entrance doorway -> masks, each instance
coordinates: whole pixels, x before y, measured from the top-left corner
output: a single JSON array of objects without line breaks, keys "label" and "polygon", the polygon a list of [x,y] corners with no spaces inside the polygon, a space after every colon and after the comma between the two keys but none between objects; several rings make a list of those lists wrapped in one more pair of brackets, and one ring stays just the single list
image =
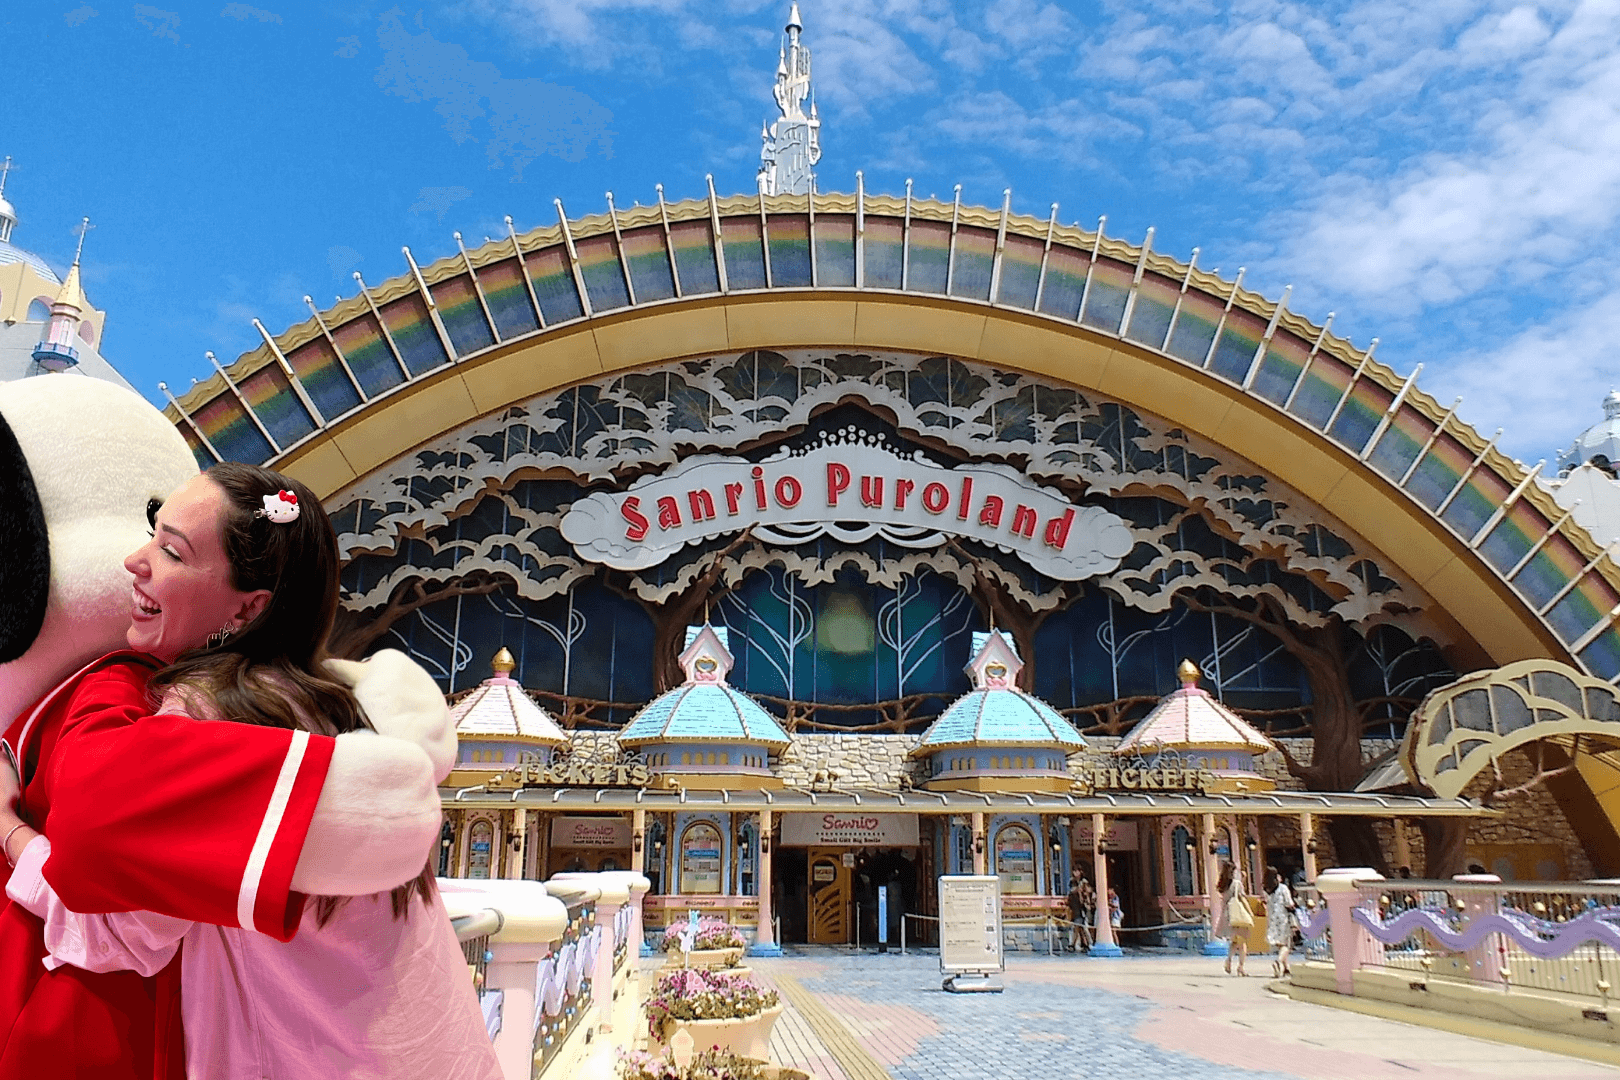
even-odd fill
[{"label": "entrance doorway", "polygon": [[[1147,925],[1160,920],[1150,917],[1154,914],[1144,902],[1147,892],[1142,885],[1142,862],[1137,851],[1107,853],[1109,884],[1120,896],[1123,926],[1130,927]],[[1116,941],[1121,944],[1142,944],[1141,934],[1130,934],[1130,941]]]},{"label": "entrance doorway", "polygon": [[844,852],[840,849],[810,848],[808,854],[808,942],[814,944],[848,944],[851,938],[852,875],[850,867],[844,865]]}]

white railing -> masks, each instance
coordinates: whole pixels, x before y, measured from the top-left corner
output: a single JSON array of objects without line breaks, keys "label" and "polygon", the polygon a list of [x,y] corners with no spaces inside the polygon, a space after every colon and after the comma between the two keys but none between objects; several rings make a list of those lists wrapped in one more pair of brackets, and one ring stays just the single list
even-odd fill
[{"label": "white railing", "polygon": [[505,1080],[531,1080],[556,1059],[571,1033],[584,1026],[603,1033],[611,1031],[615,976],[622,973],[630,944],[641,933],[640,905],[650,883],[638,873],[561,875],[550,883],[502,880],[439,879],[439,887],[479,986],[480,998]]},{"label": "white railing", "polygon": [[1317,879],[1324,904],[1301,923],[1308,942],[1328,941],[1328,948],[1310,950],[1333,959],[1338,992],[1352,994],[1356,970],[1391,970],[1409,979],[1412,989],[1428,988],[1430,981],[1479,985],[1506,993],[1522,991],[1596,999],[1605,1010],[1620,964],[1620,882],[1505,883],[1488,874],[1439,881],[1387,880],[1369,870],[1332,870]]}]

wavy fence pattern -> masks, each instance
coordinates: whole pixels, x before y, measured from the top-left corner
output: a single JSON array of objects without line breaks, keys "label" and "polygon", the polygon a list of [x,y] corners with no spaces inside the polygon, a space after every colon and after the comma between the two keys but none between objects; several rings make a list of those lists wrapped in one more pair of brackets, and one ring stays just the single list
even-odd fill
[{"label": "wavy fence pattern", "polygon": [[[1477,948],[1492,934],[1502,934],[1516,947],[1537,958],[1549,960],[1569,956],[1583,944],[1597,943],[1620,951],[1620,930],[1614,923],[1620,919],[1620,908],[1594,908],[1566,922],[1556,923],[1541,920],[1513,910],[1481,914],[1466,921],[1459,930],[1441,911],[1426,909],[1407,910],[1390,920],[1381,920],[1364,907],[1353,910],[1353,920],[1364,927],[1381,943],[1392,946],[1410,939],[1420,929],[1449,951],[1464,952]],[[1314,922],[1307,938],[1322,931]],[[1317,921],[1325,926],[1326,911]]]}]

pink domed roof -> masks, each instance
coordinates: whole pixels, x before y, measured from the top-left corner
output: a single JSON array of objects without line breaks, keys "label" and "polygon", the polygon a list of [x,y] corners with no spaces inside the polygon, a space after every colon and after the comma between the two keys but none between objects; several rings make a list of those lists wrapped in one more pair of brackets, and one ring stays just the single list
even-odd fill
[{"label": "pink domed roof", "polygon": [[1163,698],[1148,716],[1138,723],[1114,750],[1115,755],[1171,750],[1202,749],[1246,750],[1261,753],[1277,749],[1268,738],[1197,685],[1198,669],[1189,662],[1180,671],[1182,686]]}]

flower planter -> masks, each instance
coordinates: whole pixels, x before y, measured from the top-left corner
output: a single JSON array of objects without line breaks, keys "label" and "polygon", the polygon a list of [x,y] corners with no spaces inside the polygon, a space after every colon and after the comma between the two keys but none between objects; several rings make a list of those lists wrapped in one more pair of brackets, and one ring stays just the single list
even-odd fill
[{"label": "flower planter", "polygon": [[678,950],[674,950],[666,954],[665,967],[675,968],[686,967],[717,971],[734,967],[745,951],[743,946],[725,949],[705,950],[695,950],[685,954]]},{"label": "flower planter", "polygon": [[694,1049],[704,1050],[717,1046],[738,1056],[764,1060],[769,1060],[769,1044],[772,1028],[783,1010],[783,1003],[779,1003],[754,1016],[738,1018],[699,1020],[666,1020],[660,1039],[653,1048],[655,1053],[661,1053],[678,1030],[685,1029],[692,1038]]}]

